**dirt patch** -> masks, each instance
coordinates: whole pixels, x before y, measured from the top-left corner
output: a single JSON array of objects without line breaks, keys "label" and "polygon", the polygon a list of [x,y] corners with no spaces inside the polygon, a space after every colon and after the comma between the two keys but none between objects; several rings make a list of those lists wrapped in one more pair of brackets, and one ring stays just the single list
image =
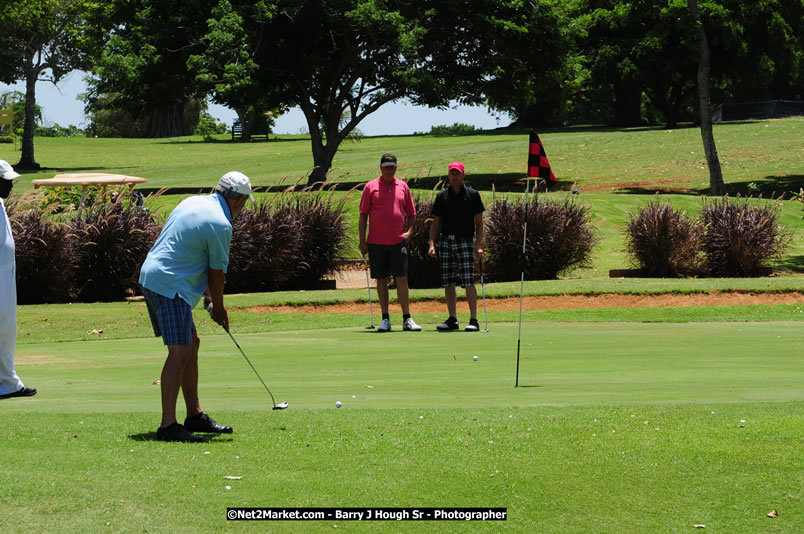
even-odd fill
[{"label": "dirt patch", "polygon": [[[580,295],[532,296],[523,298],[523,310],[536,310],[617,307],[664,307],[709,306],[765,305],[804,303],[804,293],[798,292],[772,293],[711,292],[685,295],[673,294],[639,295],[605,294],[588,296]],[[286,306],[258,306],[237,310],[258,313],[325,313],[366,314],[367,302],[348,302],[343,304]],[[507,298],[486,299],[487,309],[491,311],[506,311],[519,310],[519,297]],[[438,313],[444,311],[446,305],[443,301],[430,300],[411,302],[412,313]],[[399,304],[392,304],[391,312],[397,311]],[[379,308],[375,300],[375,311]]]}]

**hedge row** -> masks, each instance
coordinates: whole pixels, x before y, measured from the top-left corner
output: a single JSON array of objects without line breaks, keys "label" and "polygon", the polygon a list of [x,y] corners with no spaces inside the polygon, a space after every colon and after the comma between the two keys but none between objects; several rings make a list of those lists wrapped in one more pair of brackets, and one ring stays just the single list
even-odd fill
[{"label": "hedge row", "polygon": [[[8,208],[17,249],[18,303],[115,301],[136,293],[139,268],[162,227],[137,199],[124,194],[113,200],[102,194],[84,210],[64,209],[58,203],[28,204],[25,200],[9,202]],[[778,223],[778,204],[722,199],[705,200],[701,215],[697,220],[656,201],[632,215],[626,229],[626,248],[634,264],[650,276],[758,276],[768,260],[779,258],[791,237]],[[226,290],[230,293],[315,288],[321,279],[337,270],[337,260],[346,256],[349,229],[344,219],[345,203],[353,198],[322,191],[277,194],[243,211],[235,220]],[[553,279],[576,268],[589,266],[599,237],[591,223],[590,210],[570,195],[552,198],[538,194],[527,203],[522,199],[492,201],[485,215],[485,272],[495,281],[519,280],[523,268],[526,280]],[[439,263],[427,255],[433,194],[416,196],[417,221],[409,243],[409,283],[414,289],[440,286]],[[527,237],[522,255],[524,222],[527,216]]]}]

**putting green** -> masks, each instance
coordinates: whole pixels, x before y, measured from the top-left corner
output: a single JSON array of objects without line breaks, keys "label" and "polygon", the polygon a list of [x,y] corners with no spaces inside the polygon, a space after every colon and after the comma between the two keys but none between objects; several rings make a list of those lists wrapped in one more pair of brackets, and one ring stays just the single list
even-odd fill
[{"label": "putting green", "polygon": [[[517,324],[493,324],[489,333],[394,332],[383,334],[358,328],[234,335],[279,402],[288,401],[293,409],[328,409],[341,400],[345,410],[356,408],[474,407],[607,404],[630,403],[779,401],[804,399],[804,368],[798,322],[751,323],[686,323],[524,324],[521,344],[519,386],[515,389]],[[39,412],[159,411],[159,378],[166,351],[157,338],[19,345],[16,368],[26,383],[38,388],[41,394],[15,406],[15,410]],[[270,410],[271,399],[227,335],[202,336],[200,364],[200,391],[203,406],[209,410]]]}]

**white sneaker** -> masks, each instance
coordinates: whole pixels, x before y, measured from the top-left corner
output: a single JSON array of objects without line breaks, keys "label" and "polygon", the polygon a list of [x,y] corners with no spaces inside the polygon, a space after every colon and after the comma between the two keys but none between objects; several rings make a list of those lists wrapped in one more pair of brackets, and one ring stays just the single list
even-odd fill
[{"label": "white sneaker", "polygon": [[378,332],[387,332],[391,331],[391,324],[389,319],[383,319],[381,323],[377,329]]},{"label": "white sneaker", "polygon": [[413,318],[408,318],[403,321],[403,331],[420,331],[422,330],[420,326],[415,323],[412,319]]}]

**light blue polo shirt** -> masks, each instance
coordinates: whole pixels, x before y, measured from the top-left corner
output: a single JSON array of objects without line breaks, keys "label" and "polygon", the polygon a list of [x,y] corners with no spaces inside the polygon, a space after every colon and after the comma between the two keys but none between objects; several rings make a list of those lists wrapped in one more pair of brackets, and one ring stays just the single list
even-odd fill
[{"label": "light blue polo shirt", "polygon": [[142,266],[139,281],[140,285],[154,292],[172,299],[177,295],[193,308],[197,305],[207,286],[209,268],[227,271],[232,233],[231,213],[225,199],[218,193],[204,196],[193,196],[182,201],[172,212]]}]

